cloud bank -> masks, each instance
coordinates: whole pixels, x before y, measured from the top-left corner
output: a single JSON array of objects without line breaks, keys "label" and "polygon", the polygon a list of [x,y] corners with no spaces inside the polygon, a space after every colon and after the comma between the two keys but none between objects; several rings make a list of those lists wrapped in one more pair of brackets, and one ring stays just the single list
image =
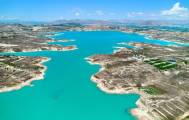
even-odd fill
[{"label": "cloud bank", "polygon": [[175,3],[171,9],[162,11],[161,14],[162,15],[168,17],[173,18],[180,17],[177,19],[181,18],[179,19],[185,18],[189,18],[189,9],[181,6],[179,2],[178,2],[176,3]]}]

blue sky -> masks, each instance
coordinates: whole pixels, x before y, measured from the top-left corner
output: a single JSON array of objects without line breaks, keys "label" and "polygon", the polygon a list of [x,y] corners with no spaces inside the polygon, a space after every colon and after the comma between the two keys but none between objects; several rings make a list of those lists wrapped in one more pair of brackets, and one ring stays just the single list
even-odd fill
[{"label": "blue sky", "polygon": [[0,19],[10,19],[33,20],[40,20],[48,21],[60,19],[138,19],[150,19],[148,20],[157,19],[189,19],[189,0],[0,0]]}]

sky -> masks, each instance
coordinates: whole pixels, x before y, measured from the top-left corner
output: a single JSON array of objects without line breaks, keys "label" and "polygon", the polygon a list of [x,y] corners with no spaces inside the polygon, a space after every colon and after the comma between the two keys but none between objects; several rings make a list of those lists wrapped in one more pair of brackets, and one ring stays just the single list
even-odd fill
[{"label": "sky", "polygon": [[0,0],[0,20],[7,20],[16,19],[23,20],[50,21],[62,19],[99,19],[103,20],[114,19],[120,19],[143,20],[189,20],[189,0]]}]

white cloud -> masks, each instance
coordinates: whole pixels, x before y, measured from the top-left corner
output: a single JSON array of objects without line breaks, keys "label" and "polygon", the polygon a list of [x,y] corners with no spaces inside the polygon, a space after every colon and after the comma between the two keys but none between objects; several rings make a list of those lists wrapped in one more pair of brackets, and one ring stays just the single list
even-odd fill
[{"label": "white cloud", "polygon": [[74,15],[76,16],[80,16],[81,15],[80,12],[75,12]]},{"label": "white cloud", "polygon": [[5,18],[5,16],[0,16],[0,20],[1,19]]},{"label": "white cloud", "polygon": [[129,17],[134,17],[143,16],[145,14],[142,12],[131,12],[126,15]]},{"label": "white cloud", "polygon": [[105,15],[104,14],[104,12],[100,10],[97,10],[95,11],[96,15],[101,16]]},{"label": "white cloud", "polygon": [[59,19],[63,20],[65,18],[62,16],[60,16]]},{"label": "white cloud", "polygon": [[128,12],[127,17],[131,18],[129,17],[135,17],[130,13],[129,14]]},{"label": "white cloud", "polygon": [[110,12],[109,15],[111,16],[115,16],[117,14],[113,12]]},{"label": "white cloud", "polygon": [[79,8],[74,8],[71,10],[72,14],[76,17],[79,17],[84,14],[83,10]]},{"label": "white cloud", "polygon": [[164,16],[173,17],[180,17],[185,18],[189,17],[189,9],[184,7],[180,6],[180,4],[178,1],[177,4],[176,2],[170,10],[165,10],[160,13]]},{"label": "white cloud", "polygon": [[157,15],[153,13],[149,14],[150,17],[157,17],[159,15]]},{"label": "white cloud", "polygon": [[144,13],[142,12],[136,12],[135,15],[144,15]]},{"label": "white cloud", "polygon": [[9,16],[0,16],[0,19],[3,20],[12,20],[19,19],[17,17]]}]

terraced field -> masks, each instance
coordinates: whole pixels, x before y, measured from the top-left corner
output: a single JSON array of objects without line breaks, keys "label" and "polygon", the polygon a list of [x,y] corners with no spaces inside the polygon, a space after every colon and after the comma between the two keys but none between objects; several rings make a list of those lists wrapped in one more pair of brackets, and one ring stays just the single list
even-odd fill
[{"label": "terraced field", "polygon": [[165,70],[172,69],[177,67],[177,64],[173,62],[163,60],[159,59],[152,59],[148,60],[144,61],[144,62],[149,64],[152,65],[160,70]]}]

